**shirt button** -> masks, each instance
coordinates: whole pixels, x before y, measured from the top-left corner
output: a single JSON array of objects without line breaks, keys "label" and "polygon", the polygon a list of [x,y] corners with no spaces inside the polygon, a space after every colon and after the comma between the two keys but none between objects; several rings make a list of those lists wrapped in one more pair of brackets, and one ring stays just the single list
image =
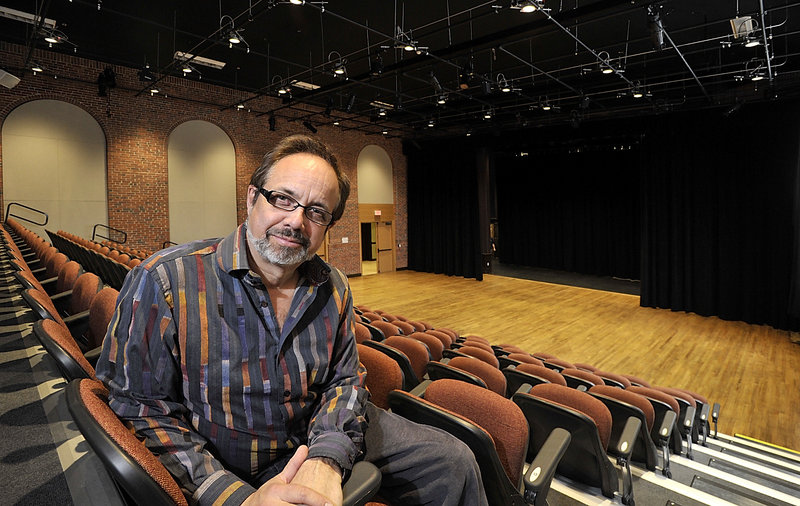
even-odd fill
[{"label": "shirt button", "polygon": [[288,390],[285,390],[283,393],[284,397],[289,397],[291,394],[292,393]]},{"label": "shirt button", "polygon": [[262,301],[261,303],[261,307],[266,308],[268,305],[267,301]]}]

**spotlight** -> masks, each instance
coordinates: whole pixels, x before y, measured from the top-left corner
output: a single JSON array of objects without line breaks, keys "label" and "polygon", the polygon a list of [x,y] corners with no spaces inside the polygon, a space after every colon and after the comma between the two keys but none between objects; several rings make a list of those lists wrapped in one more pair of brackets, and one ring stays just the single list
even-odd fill
[{"label": "spotlight", "polygon": [[303,121],[303,126],[311,132],[313,133],[317,133],[317,129],[310,121],[306,120],[307,121]]},{"label": "spotlight", "polygon": [[483,118],[489,120],[487,119],[491,119],[493,115],[493,113],[491,109],[486,109],[488,110],[484,111]]},{"label": "spotlight", "polygon": [[388,135],[389,131],[388,133],[388,130],[384,129],[383,131],[382,129],[382,134],[384,135]]},{"label": "spotlight", "polygon": [[432,127],[431,128],[435,126],[435,121],[432,119],[431,118],[428,122],[428,127]]},{"label": "spotlight", "polygon": [[139,80],[142,82],[151,82],[155,80],[155,76],[151,71],[149,65],[145,65],[138,73]]},{"label": "spotlight", "polygon": [[333,74],[338,77],[346,74],[346,66],[345,68],[346,60],[336,51],[331,51],[328,56],[328,61],[332,64],[333,68]]},{"label": "spotlight", "polygon": [[160,91],[159,89],[154,87],[149,90],[150,91],[150,95],[152,96],[159,93]]},{"label": "spotlight", "polygon": [[542,105],[542,110],[547,111],[551,110],[552,108],[548,101],[543,103],[545,104]]},{"label": "spotlight", "polygon": [[241,110],[245,108],[245,107],[243,103],[238,103],[236,106],[238,110]]},{"label": "spotlight", "polygon": [[237,44],[241,43],[242,40],[239,34],[235,30],[231,30],[228,35],[228,40],[230,44]]},{"label": "spotlight", "polygon": [[341,123],[337,120],[333,122],[334,127],[335,126],[339,126],[340,124]]},{"label": "spotlight", "polygon": [[275,131],[276,123],[276,119],[274,115],[275,114],[270,114],[268,121],[269,127],[269,131]]},{"label": "spotlight", "polygon": [[440,95],[437,100],[437,104],[442,105],[443,105],[446,103],[447,99],[446,95],[442,94],[444,95]]},{"label": "spotlight", "polygon": [[543,9],[543,2],[535,0],[523,0],[518,2],[517,3],[517,8],[519,8],[520,12],[525,13],[531,13],[537,10]]},{"label": "spotlight", "polygon": [[302,5],[305,3],[304,0],[290,0],[290,3],[296,5]]},{"label": "spotlight", "polygon": [[31,68],[35,76],[38,72],[43,72],[44,70],[42,66],[36,62],[35,61]]},{"label": "spotlight", "polygon": [[378,113],[379,116],[384,117],[386,116],[386,112],[385,109],[380,109]]},{"label": "spotlight", "polygon": [[757,36],[758,35],[752,34],[754,35],[749,35],[746,37],[744,46],[748,48],[759,46],[761,42]]}]

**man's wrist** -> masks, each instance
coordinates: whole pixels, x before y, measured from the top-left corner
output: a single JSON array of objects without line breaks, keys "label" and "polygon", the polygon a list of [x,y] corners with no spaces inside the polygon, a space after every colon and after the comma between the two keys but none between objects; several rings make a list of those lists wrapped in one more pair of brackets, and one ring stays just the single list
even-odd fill
[{"label": "man's wrist", "polygon": [[333,459],[328,457],[312,457],[307,460],[315,460],[328,465],[338,474],[341,479],[343,475],[343,470],[341,466]]}]

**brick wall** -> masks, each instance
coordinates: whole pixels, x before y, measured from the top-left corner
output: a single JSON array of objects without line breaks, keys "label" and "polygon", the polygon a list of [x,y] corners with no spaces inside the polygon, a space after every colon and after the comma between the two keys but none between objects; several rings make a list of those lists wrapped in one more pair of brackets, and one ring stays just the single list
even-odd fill
[{"label": "brick wall", "polygon": [[[276,132],[269,132],[267,117],[243,110],[222,108],[246,97],[243,92],[182,78],[169,77],[158,83],[159,95],[137,94],[142,87],[137,75],[138,69],[114,66],[118,85],[105,97],[98,97],[96,79],[107,64],[78,57],[39,50],[34,51],[33,58],[45,67],[45,72],[34,76],[30,70],[22,70],[26,48],[0,41],[0,59],[5,68],[23,80],[13,89],[0,88],[0,125],[14,108],[28,101],[40,99],[62,100],[80,107],[95,118],[105,133],[107,144],[107,189],[109,226],[127,231],[131,247],[157,249],[169,238],[167,143],[171,130],[187,120],[204,120],[219,126],[232,140],[236,154],[237,210],[239,219],[243,220],[246,213],[245,196],[250,174],[259,164],[265,152],[280,138],[295,133],[309,133],[299,121],[290,121],[301,112],[284,109],[278,114]],[[359,152],[370,143],[380,146],[390,155],[394,170],[397,255],[397,268],[407,267],[406,159],[399,139],[342,130],[334,126],[318,128],[317,136],[333,148],[342,167],[353,183],[349,204],[342,219],[330,232],[330,262],[349,275],[361,272],[359,242],[357,160]],[[264,111],[278,105],[277,99],[263,97],[247,103],[253,110]],[[0,209],[4,208],[2,188],[2,174],[0,170]],[[0,169],[2,165],[2,139],[0,139]],[[341,237],[349,237],[350,243],[342,244]]]}]

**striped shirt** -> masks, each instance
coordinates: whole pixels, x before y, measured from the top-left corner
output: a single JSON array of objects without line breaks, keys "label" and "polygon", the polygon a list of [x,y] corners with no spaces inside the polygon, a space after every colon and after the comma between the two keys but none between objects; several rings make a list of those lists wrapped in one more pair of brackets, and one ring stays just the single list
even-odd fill
[{"label": "striped shirt", "polygon": [[329,457],[348,470],[361,451],[366,422],[363,415],[368,395],[364,385],[365,371],[359,364],[355,342],[352,295],[345,276],[316,257],[300,266],[300,279],[282,328],[278,322],[265,286],[248,265],[244,224],[224,239],[198,241],[160,251],[132,270],[126,279],[97,364],[97,376],[108,386],[110,407],[131,425],[177,480],[191,501],[201,504],[239,504],[255,490],[247,482],[276,459],[285,457],[301,444],[309,444],[309,457]]}]

